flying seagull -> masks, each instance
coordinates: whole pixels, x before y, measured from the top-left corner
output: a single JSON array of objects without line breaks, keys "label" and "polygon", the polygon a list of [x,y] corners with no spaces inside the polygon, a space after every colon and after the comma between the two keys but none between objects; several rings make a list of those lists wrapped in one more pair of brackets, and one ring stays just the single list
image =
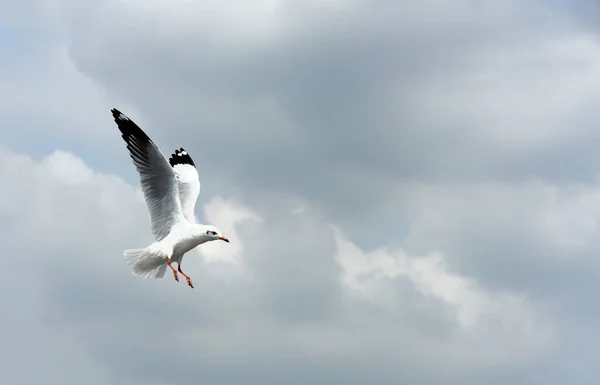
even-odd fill
[{"label": "flying seagull", "polygon": [[[185,277],[189,286],[193,288],[191,278],[181,270],[181,266],[183,255],[199,245],[209,241],[219,240],[230,242],[215,226],[196,223],[194,211],[200,188],[198,172],[190,155],[182,148],[175,150],[168,161],[155,144],[139,126],[118,110],[113,108],[111,112],[125,142],[131,158],[140,176],[140,181],[149,215],[151,229],[156,241],[146,248],[130,249],[124,251],[125,260],[132,268],[134,275],[150,278],[163,278],[167,266],[173,271],[174,279],[179,282],[178,271]],[[171,265],[175,261],[179,265],[177,270]]]}]

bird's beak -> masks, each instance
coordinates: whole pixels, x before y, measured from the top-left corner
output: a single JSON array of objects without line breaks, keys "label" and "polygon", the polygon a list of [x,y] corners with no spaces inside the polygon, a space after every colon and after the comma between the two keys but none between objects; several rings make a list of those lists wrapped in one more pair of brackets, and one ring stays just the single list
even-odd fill
[{"label": "bird's beak", "polygon": [[222,236],[218,238],[220,239],[228,243],[229,243],[229,241],[226,237]]}]

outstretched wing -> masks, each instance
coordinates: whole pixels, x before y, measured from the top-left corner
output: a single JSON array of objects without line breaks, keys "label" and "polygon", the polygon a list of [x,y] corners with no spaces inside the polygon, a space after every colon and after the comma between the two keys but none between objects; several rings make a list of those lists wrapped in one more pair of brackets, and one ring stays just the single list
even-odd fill
[{"label": "outstretched wing", "polygon": [[175,173],[166,158],[153,142],[133,121],[116,109],[112,109],[111,112],[124,140],[127,144],[127,148],[140,177],[141,186],[149,214],[152,233],[157,241],[167,236],[174,224],[184,220],[181,205],[178,198],[178,189]]},{"label": "outstretched wing", "polygon": [[192,159],[188,153],[182,147],[178,150],[175,150],[169,159],[169,162],[175,173],[177,181],[179,193],[179,198],[181,203],[183,214],[188,221],[192,223],[196,223],[195,214],[194,216],[196,203],[200,190],[200,184],[198,172]]}]

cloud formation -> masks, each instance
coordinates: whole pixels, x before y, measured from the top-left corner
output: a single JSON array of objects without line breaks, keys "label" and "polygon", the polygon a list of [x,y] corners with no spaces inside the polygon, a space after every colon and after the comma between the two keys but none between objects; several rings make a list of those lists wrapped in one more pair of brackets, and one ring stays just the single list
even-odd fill
[{"label": "cloud formation", "polygon": [[[26,255],[25,266],[34,296],[40,296],[35,320],[51,331],[70,331],[65,338],[78,349],[93,356],[97,364],[92,369],[103,373],[103,368],[141,383],[153,379],[191,383],[198,379],[241,381],[247,374],[257,370],[255,381],[268,381],[270,371],[283,371],[270,380],[274,383],[288,378],[288,370],[315,370],[313,380],[322,381],[320,372],[353,363],[353,372],[371,373],[370,361],[378,360],[383,380],[392,382],[397,375],[397,356],[408,348],[414,357],[401,365],[421,365],[422,377],[427,370],[422,360],[434,355],[440,360],[439,369],[444,376],[463,376],[473,369],[483,369],[514,358],[518,350],[524,363],[549,342],[548,323],[537,315],[532,304],[516,295],[489,292],[470,280],[450,271],[441,255],[409,256],[403,250],[364,252],[331,225],[305,212],[276,217],[268,216],[261,221],[240,203],[216,197],[203,206],[206,218],[218,218],[224,230],[233,232],[243,264],[231,263],[224,247],[216,244],[207,253],[207,264],[192,253],[185,261],[197,282],[197,291],[186,292],[170,280],[146,281],[132,277],[120,255],[123,248],[148,243],[149,236],[140,225],[145,213],[140,191],[115,176],[96,173],[74,155],[58,151],[39,161],[4,150],[2,177],[15,180],[9,192],[13,200],[6,202],[2,217],[14,225],[3,241],[6,249]],[[238,374],[217,371],[204,377],[214,361],[241,362]],[[466,366],[459,370],[448,363],[457,355],[464,356]],[[168,371],[159,364],[164,355],[179,363]],[[22,261],[17,260],[6,267],[23,271]],[[14,289],[23,282],[8,282],[6,289]],[[431,345],[432,331],[438,341]],[[27,202],[27,208],[19,207],[20,202]]]},{"label": "cloud formation", "polygon": [[[7,311],[0,323],[4,343],[2,380],[7,383],[94,384],[331,384],[533,384],[593,383],[596,349],[595,326],[600,318],[593,304],[600,276],[598,267],[600,201],[595,128],[600,77],[598,31],[590,26],[591,9],[537,1],[365,1],[361,0],[224,2],[109,1],[79,2],[59,0],[13,5],[0,19],[7,43],[0,48],[10,59],[0,65],[0,77],[7,90],[0,108],[6,130],[0,131],[0,212],[5,276],[1,304]],[[201,221],[219,226],[231,240],[231,244],[208,244],[188,254],[184,261],[197,289],[192,290],[167,278],[151,282],[131,276],[121,251],[152,242],[137,178],[108,110],[116,106],[141,125],[165,152],[184,145],[198,164],[202,186],[197,213]]]}]

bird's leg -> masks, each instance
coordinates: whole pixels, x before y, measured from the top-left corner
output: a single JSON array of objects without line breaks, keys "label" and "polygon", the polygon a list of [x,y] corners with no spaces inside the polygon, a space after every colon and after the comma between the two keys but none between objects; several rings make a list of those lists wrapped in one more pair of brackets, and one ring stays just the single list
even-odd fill
[{"label": "bird's leg", "polygon": [[177,271],[172,265],[171,262],[171,258],[168,258],[167,264],[172,270],[174,275],[174,279],[177,281],[179,281]]},{"label": "bird's leg", "polygon": [[187,275],[181,270],[181,263],[178,264],[178,269],[179,273],[181,273],[186,279],[188,284],[191,288],[195,288],[194,287],[192,283],[191,278]]}]

